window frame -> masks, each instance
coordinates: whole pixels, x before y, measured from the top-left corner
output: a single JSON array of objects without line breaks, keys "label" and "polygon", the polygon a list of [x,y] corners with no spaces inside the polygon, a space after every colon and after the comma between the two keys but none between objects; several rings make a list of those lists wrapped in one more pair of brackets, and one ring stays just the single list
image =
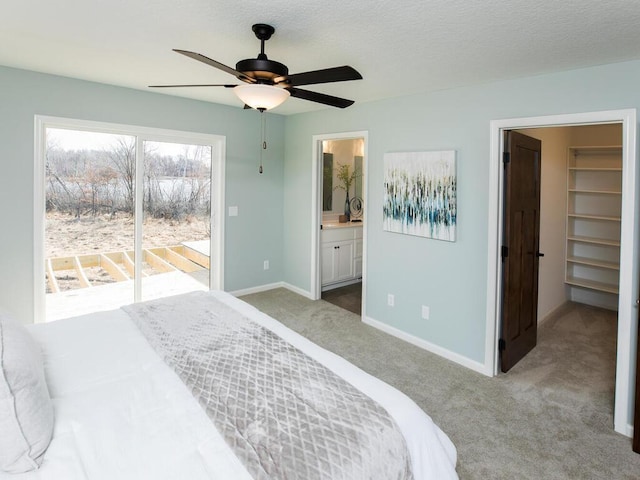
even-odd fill
[{"label": "window frame", "polygon": [[[33,254],[34,264],[34,324],[46,321],[45,262],[44,254],[45,238],[46,191],[45,178],[46,132],[48,128],[64,129],[132,136],[136,138],[136,211],[142,212],[143,200],[143,185],[144,145],[145,141],[211,146],[211,228],[210,245],[211,259],[217,259],[210,262],[209,290],[224,289],[224,233],[226,140],[226,136],[113,123],[100,122],[49,116],[35,115],[34,176]],[[135,233],[136,271],[140,271],[142,255],[142,215],[135,215]],[[134,281],[134,302],[141,301],[142,276],[137,274]]]}]

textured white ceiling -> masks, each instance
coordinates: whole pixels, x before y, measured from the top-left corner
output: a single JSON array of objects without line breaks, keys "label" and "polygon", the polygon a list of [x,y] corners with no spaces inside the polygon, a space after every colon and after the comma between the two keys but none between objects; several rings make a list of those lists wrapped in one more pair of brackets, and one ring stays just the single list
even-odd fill
[{"label": "textured white ceiling", "polygon": [[[237,60],[256,57],[260,46],[251,29],[253,23],[269,23],[277,30],[265,47],[268,57],[286,64],[292,73],[350,64],[363,75],[364,80],[303,88],[364,102],[377,99],[640,58],[640,0],[409,0],[326,0],[322,2],[278,0],[3,0],[0,21],[0,64],[144,90],[151,84],[186,83],[235,83],[233,76],[173,52],[172,48],[193,50],[234,68]],[[164,90],[160,92],[242,107],[231,90],[219,88]],[[290,99],[273,113],[290,114],[328,107],[298,99]]]}]

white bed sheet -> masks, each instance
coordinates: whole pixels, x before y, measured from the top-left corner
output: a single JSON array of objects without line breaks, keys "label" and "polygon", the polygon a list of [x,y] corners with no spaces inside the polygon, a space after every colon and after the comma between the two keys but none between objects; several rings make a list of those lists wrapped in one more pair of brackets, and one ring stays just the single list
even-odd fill
[{"label": "white bed sheet", "polygon": [[[30,327],[30,331],[43,346],[47,381],[54,404],[56,419],[52,442],[38,471],[20,475],[0,475],[0,479],[39,480],[187,479],[192,480],[209,479],[242,480],[251,478],[183,383],[155,353],[124,311],[117,309]],[[280,336],[348,381],[382,405],[393,417],[407,440],[416,479],[455,479],[456,450],[449,439],[414,402],[400,392],[335,355],[314,344],[253,307],[224,292],[212,292],[216,297]]]}]

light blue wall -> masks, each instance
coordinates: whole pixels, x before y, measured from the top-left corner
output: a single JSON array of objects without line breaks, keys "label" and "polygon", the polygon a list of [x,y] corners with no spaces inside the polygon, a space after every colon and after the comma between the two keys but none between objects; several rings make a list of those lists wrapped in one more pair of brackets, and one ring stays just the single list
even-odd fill
[{"label": "light blue wall", "polygon": [[[640,107],[640,61],[617,64],[356,105],[345,110],[328,110],[286,117],[270,115],[268,131],[271,137],[263,177],[257,174],[259,115],[242,109],[1,67],[0,86],[0,305],[14,311],[26,322],[32,315],[33,117],[38,114],[225,135],[227,139],[226,204],[239,206],[239,217],[226,217],[225,289],[236,290],[283,280],[306,291],[310,289],[311,135],[350,131],[369,130],[368,211],[368,271],[367,312],[369,316],[480,363],[484,358],[484,332],[486,301],[489,137],[489,123],[491,119]],[[384,152],[450,149],[457,150],[459,219],[456,243],[450,243],[383,232],[381,215],[382,163]],[[420,305],[431,306],[431,321],[420,320]],[[386,293],[396,294],[396,305],[392,310],[386,306]],[[269,258],[271,270],[264,272],[261,262]]]},{"label": "light blue wall", "polygon": [[[496,119],[640,107],[640,62],[636,61],[354,105],[346,110],[331,109],[283,118],[274,114],[269,117],[270,140],[263,177],[257,174],[259,115],[241,109],[25,71],[0,67],[0,306],[16,313],[26,323],[33,317],[33,133],[36,114],[226,135],[226,206],[238,205],[240,216],[225,219],[225,289],[236,290],[283,280],[303,290],[310,290],[311,206],[311,143],[312,135],[367,130],[369,134],[367,230],[368,240],[367,316],[482,364],[484,360],[486,299],[489,144],[489,121]],[[456,243],[451,243],[382,232],[382,161],[386,152],[435,150],[454,149],[457,153],[459,223]],[[420,320],[420,305],[430,305],[431,321]],[[386,307],[386,294],[395,293],[395,308]],[[271,269],[265,272],[261,264],[269,258]]]},{"label": "light blue wall", "polygon": [[[640,108],[640,62],[636,61],[533,77],[355,105],[344,111],[329,110],[286,117],[285,188],[285,218],[296,218],[284,232],[284,245],[286,254],[285,281],[307,291],[310,287],[311,144],[313,135],[365,130],[369,132],[368,167],[366,178],[368,184],[367,227],[368,243],[366,309],[368,316],[479,363],[484,363],[487,262],[490,121],[496,119],[631,108]],[[455,149],[457,153],[458,213],[457,242],[451,243],[391,233],[382,231],[382,203],[383,159],[385,152]],[[431,306],[430,321],[420,320],[421,305]],[[386,307],[387,293],[395,293],[395,308]]]},{"label": "light blue wall", "polygon": [[[33,320],[33,218],[34,114],[44,115],[222,135],[226,136],[226,206],[238,205],[239,217],[225,217],[225,290],[235,290],[280,281],[283,276],[282,247],[283,218],[282,213],[283,193],[284,117],[277,115],[268,115],[269,147],[265,161],[265,174],[259,175],[257,170],[260,141],[260,125],[258,112],[158,94],[8,68],[0,66],[0,306],[14,312],[25,323]],[[270,259],[270,270],[263,271],[263,262]]]}]

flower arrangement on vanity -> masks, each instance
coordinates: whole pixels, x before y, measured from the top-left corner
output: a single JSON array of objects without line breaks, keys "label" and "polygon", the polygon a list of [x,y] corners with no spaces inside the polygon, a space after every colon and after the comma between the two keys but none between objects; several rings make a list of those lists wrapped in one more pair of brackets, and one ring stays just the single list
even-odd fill
[{"label": "flower arrangement on vanity", "polygon": [[334,190],[341,189],[346,192],[346,197],[344,207],[344,215],[341,215],[339,219],[340,224],[341,223],[351,222],[351,202],[349,194],[351,187],[354,183],[361,175],[354,167],[352,171],[350,171],[350,164],[340,164],[337,171],[336,177],[339,182],[339,184],[334,187]]}]

